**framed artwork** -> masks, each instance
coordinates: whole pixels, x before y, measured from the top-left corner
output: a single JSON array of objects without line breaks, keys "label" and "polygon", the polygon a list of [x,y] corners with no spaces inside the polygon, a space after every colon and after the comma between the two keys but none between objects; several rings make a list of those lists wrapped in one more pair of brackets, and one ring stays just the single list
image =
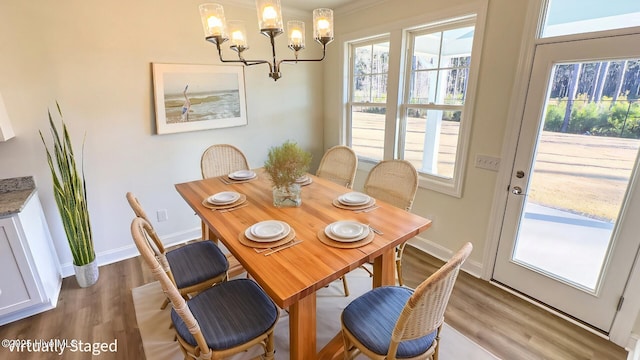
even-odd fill
[{"label": "framed artwork", "polygon": [[195,65],[183,64],[164,64],[152,63],[155,102],[156,124],[156,134],[163,134],[240,126],[247,125],[244,73],[244,66]]}]

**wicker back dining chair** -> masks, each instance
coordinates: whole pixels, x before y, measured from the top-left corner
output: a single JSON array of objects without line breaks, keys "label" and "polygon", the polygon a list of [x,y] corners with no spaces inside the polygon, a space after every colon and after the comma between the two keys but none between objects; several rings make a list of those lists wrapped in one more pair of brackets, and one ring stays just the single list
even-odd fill
[{"label": "wicker back dining chair", "polygon": [[[323,156],[316,174],[318,177],[327,179],[338,184],[352,189],[357,169],[358,162],[356,153],[349,147],[341,145],[337,145],[327,150]],[[346,277],[342,276],[341,281],[342,279],[345,296],[349,296],[349,292]]]},{"label": "wicker back dining chair", "polygon": [[244,278],[223,282],[205,290],[185,301],[176,287],[158,261],[145,238],[153,233],[153,229],[147,221],[140,217],[136,217],[131,224],[132,237],[143,259],[169,298],[173,306],[171,310],[171,320],[176,332],[178,341],[186,359],[192,358],[205,359],[220,359],[245,351],[258,344],[264,348],[264,359],[274,360],[274,329],[279,317],[279,310],[263,290],[252,280]]},{"label": "wicker back dining chair", "polygon": [[[239,170],[250,170],[249,164],[245,155],[242,151],[233,145],[225,144],[214,144],[205,150],[201,157],[201,172],[204,179],[226,175]],[[241,264],[235,258],[232,254],[227,254],[227,258],[230,264],[229,276],[234,277],[245,271]],[[202,239],[213,239],[214,235],[209,229],[204,222],[201,221]]]},{"label": "wicker back dining chair", "polygon": [[[373,167],[366,178],[364,186],[364,192],[369,195],[375,198],[389,203],[395,206],[409,211],[412,207],[418,187],[418,175],[416,169],[409,161],[403,160],[388,160],[380,162]],[[399,245],[396,249],[396,267],[399,285],[403,286],[402,268],[401,261],[406,242]]]},{"label": "wicker back dining chair", "polygon": [[403,209],[410,210],[412,207],[418,185],[418,176],[417,171],[413,165],[408,161],[404,160],[386,160],[380,162],[373,167],[366,178],[364,185],[364,192],[369,195],[379,200],[381,200]]},{"label": "wicker back dining chair", "polygon": [[341,317],[343,338],[345,346],[345,359],[352,359],[361,353],[372,359],[429,359],[438,360],[440,332],[444,323],[444,314],[460,268],[472,251],[472,243],[465,243],[453,256],[450,260],[418,286],[414,291],[406,287],[396,286],[378,287],[362,295],[353,301],[344,309]]},{"label": "wicker back dining chair", "polygon": [[250,168],[246,157],[242,151],[233,145],[225,144],[215,144],[206,149],[201,156],[201,172],[204,179],[228,174],[238,170],[249,170]]},{"label": "wicker back dining chair", "polygon": [[[148,243],[148,247],[153,250],[155,256],[170,279],[176,286],[183,297],[188,298],[189,294],[195,294],[216,284],[227,280],[227,272],[229,268],[228,260],[216,244],[211,241],[198,241],[189,243],[170,251],[166,251],[162,241],[153,228],[144,210],[137,199],[131,192],[127,192],[126,197],[128,202],[136,216],[145,220],[149,225],[149,230],[145,238]],[[160,306],[163,310],[168,303],[168,299]]]},{"label": "wicker back dining chair", "polygon": [[341,145],[337,145],[327,150],[323,156],[316,174],[319,178],[325,178],[351,189],[353,185],[357,169],[358,162],[356,153],[349,147]]}]

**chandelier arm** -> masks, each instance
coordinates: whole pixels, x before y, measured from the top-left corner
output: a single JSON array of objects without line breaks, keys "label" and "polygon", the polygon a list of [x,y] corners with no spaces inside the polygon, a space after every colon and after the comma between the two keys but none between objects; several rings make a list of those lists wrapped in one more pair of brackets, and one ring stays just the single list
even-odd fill
[{"label": "chandelier arm", "polygon": [[270,71],[274,71],[273,70],[272,64],[265,60],[247,60],[242,57],[241,52],[238,52],[239,60],[233,60],[223,59],[222,52],[220,44],[227,39],[218,39],[213,40],[206,39],[210,42],[214,43],[217,49],[220,61],[224,63],[241,63],[247,66],[251,66],[261,64],[268,64],[270,68]]},{"label": "chandelier arm", "polygon": [[323,48],[322,57],[317,59],[298,59],[296,55],[296,59],[284,59],[280,60],[277,64],[278,68],[281,63],[288,63],[307,62],[316,62],[324,60],[326,55],[326,45],[323,45]]}]

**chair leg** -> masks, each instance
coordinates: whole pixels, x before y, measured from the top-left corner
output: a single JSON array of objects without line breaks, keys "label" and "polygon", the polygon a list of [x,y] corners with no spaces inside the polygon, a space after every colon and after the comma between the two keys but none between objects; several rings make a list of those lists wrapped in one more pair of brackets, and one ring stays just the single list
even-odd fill
[{"label": "chair leg", "polygon": [[343,285],[345,296],[346,297],[348,297],[350,293],[349,292],[347,283],[346,276],[344,276],[340,279],[342,279]]},{"label": "chair leg", "polygon": [[343,359],[346,360],[350,360],[355,358],[356,352],[355,345],[352,343],[344,332],[344,330],[343,329],[342,334],[344,345],[344,352]]},{"label": "chair leg", "polygon": [[366,267],[367,266],[361,265],[360,267],[366,271],[367,271],[367,272],[371,278],[372,276],[373,278],[373,272]]},{"label": "chair leg", "polygon": [[272,330],[267,336],[267,337],[265,345],[265,360],[274,360],[275,351],[274,338],[274,333]]},{"label": "chair leg", "polygon": [[403,279],[402,270],[401,259],[397,259],[396,262],[396,268],[397,272],[398,282],[400,286],[403,286]]},{"label": "chair leg", "polygon": [[396,265],[398,280],[399,286],[403,286],[402,266],[401,262],[405,247],[406,247],[406,242],[396,247]]},{"label": "chair leg", "polygon": [[434,352],[432,356],[433,360],[438,360],[439,356],[440,335],[442,329],[442,325],[440,325],[437,330],[436,339],[435,338],[436,344],[436,348],[435,346]]}]

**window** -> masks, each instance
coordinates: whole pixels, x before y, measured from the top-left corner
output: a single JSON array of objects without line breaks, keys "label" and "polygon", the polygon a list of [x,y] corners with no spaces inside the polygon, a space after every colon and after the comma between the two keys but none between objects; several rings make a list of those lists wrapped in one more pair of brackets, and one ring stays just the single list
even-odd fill
[{"label": "window", "polygon": [[385,39],[380,39],[361,43],[353,44],[351,48],[351,66],[352,80],[350,86],[351,100],[350,105],[351,133],[351,146],[358,155],[378,161],[383,159],[387,94],[387,87],[389,64],[389,41]]},{"label": "window", "polygon": [[640,1],[636,0],[619,0],[613,1],[591,0],[555,0],[547,2],[544,21],[541,34],[542,38],[609,30],[640,26]]},{"label": "window", "polygon": [[385,159],[404,159],[413,163],[420,175],[420,186],[443,192],[455,196],[461,196],[462,181],[461,170],[464,166],[471,119],[472,96],[480,54],[472,54],[472,50],[481,48],[480,42],[477,38],[477,14],[473,13],[423,25],[403,28],[378,37],[348,42],[348,58],[349,64],[347,114],[347,142],[364,162],[375,162]]},{"label": "window", "polygon": [[442,30],[435,28],[409,33],[410,53],[407,62],[406,82],[408,86],[403,103],[401,118],[404,123],[404,135],[403,158],[412,162],[419,172],[448,179],[453,179],[456,162],[461,120],[464,110],[474,31],[474,26],[465,26],[456,23],[454,29]]}]

